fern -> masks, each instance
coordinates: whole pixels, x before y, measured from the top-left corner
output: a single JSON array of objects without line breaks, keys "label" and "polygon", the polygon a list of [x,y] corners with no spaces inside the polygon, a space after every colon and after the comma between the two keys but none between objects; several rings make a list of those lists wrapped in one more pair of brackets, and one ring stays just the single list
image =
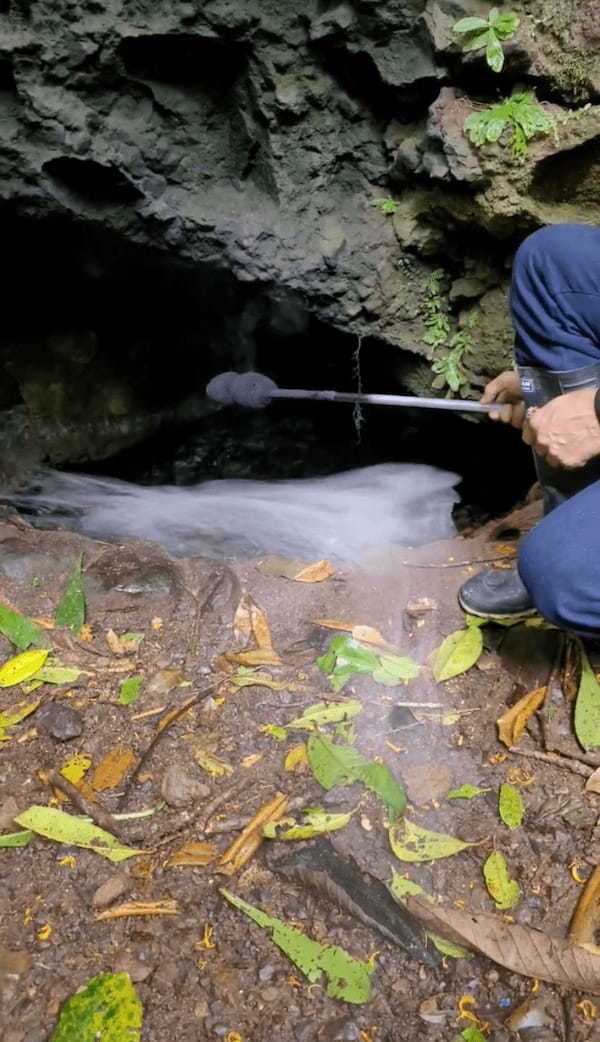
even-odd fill
[{"label": "fern", "polygon": [[515,90],[510,97],[495,105],[482,111],[473,113],[465,119],[464,130],[472,144],[479,147],[485,143],[498,142],[506,128],[510,128],[512,132],[511,143],[513,155],[518,162],[525,162],[528,150],[528,141],[535,136],[556,133],[556,122],[536,101],[535,94],[531,91]]}]

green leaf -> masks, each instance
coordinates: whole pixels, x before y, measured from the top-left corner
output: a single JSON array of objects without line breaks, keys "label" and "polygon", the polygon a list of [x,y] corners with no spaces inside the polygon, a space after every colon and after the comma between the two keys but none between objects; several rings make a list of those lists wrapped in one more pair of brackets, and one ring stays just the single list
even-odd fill
[{"label": "green leaf", "polygon": [[478,1028],[472,1026],[462,1030],[460,1038],[465,1042],[489,1042],[489,1041]]},{"label": "green leaf", "polygon": [[336,785],[345,785],[360,781],[383,801],[392,817],[396,817],[404,812],[406,805],[406,796],[386,765],[366,760],[359,752],[350,745],[337,744],[325,734],[315,734],[310,737],[307,744],[307,751],[309,764],[317,781],[328,791]]},{"label": "green leaf", "polygon": [[112,834],[85,820],[50,807],[34,805],[13,819],[17,824],[58,843],[77,846],[90,849],[116,863],[140,854],[147,853],[147,851],[126,847]]},{"label": "green leaf", "polygon": [[136,701],[140,695],[141,687],[143,679],[141,675],[135,675],[126,679],[121,683],[119,693],[119,704],[126,706]]},{"label": "green leaf", "polygon": [[30,644],[44,642],[44,638],[42,632],[37,625],[21,614],[12,610],[5,605],[0,603],[0,632],[9,640],[19,648],[26,649]]},{"label": "green leaf", "polygon": [[267,724],[260,728],[261,733],[264,733],[269,735],[279,742],[285,741],[287,737],[287,731],[283,726],[272,724]]},{"label": "green leaf", "polygon": [[479,17],[466,17],[453,24],[452,31],[461,34],[489,28],[489,24],[487,20]]},{"label": "green leaf", "polygon": [[58,1023],[50,1042],[140,1042],[143,1015],[142,1005],[127,973],[103,973],[89,980],[83,989],[66,1000],[61,1010]]},{"label": "green leaf", "polygon": [[28,829],[14,833],[4,834],[0,835],[0,848],[13,848],[27,846],[34,838],[34,833]]},{"label": "green leaf", "polygon": [[517,14],[513,12],[509,12],[498,15],[493,24],[493,28],[497,36],[502,40],[508,39],[515,34],[520,24],[520,20]]},{"label": "green leaf", "polygon": [[437,682],[442,682],[465,672],[475,664],[479,658],[483,649],[483,636],[479,627],[469,626],[464,630],[456,631],[448,636],[437,650],[432,668],[434,677]]},{"label": "green leaf", "polygon": [[495,33],[490,32],[486,48],[486,60],[489,66],[493,71],[498,72],[502,70],[504,62],[504,54],[502,46]]},{"label": "green leaf", "polygon": [[480,788],[469,783],[466,783],[459,787],[448,791],[445,798],[449,800],[458,799],[465,799],[470,800],[481,794],[491,791],[490,788]]},{"label": "green leaf", "polygon": [[[421,667],[414,659],[404,656],[385,655],[380,658],[381,667],[386,673],[396,677],[397,681],[406,682],[418,676]],[[375,680],[375,671],[373,675]]]},{"label": "green leaf", "polygon": [[330,723],[338,723],[356,716],[362,712],[363,707],[361,702],[355,699],[350,699],[346,702],[328,703],[319,703],[306,708],[301,715],[284,726],[290,729],[302,729],[313,731],[319,726],[323,726]]},{"label": "green leaf", "polygon": [[484,877],[488,891],[495,902],[497,909],[502,911],[513,908],[518,902],[521,895],[520,888],[517,882],[511,878],[505,858],[499,851],[494,851],[487,859],[483,867]]},{"label": "green leaf", "polygon": [[85,601],[81,575],[83,555],[80,555],[73,570],[65,593],[56,610],[54,621],[57,626],[65,626],[78,634],[85,621]]},{"label": "green leaf", "polygon": [[490,36],[490,31],[487,27],[485,31],[470,34],[463,44],[463,53],[468,53],[473,51],[482,49],[487,46]]},{"label": "green leaf", "polygon": [[23,701],[1,712],[0,713],[0,742],[9,740],[13,736],[5,733],[5,728],[9,728],[14,726],[19,723],[37,709],[39,705],[39,700],[30,703]]},{"label": "green leaf", "polygon": [[77,667],[70,667],[57,664],[55,665],[44,665],[35,673],[32,679],[40,682],[60,685],[74,683],[83,672],[87,675],[93,675]]},{"label": "green leaf", "polygon": [[499,799],[499,811],[500,817],[503,822],[509,829],[513,830],[521,826],[525,810],[524,804],[520,793],[515,787],[507,783],[503,783],[500,788]]},{"label": "green leaf", "polygon": [[425,862],[448,857],[460,852],[476,844],[463,841],[447,834],[432,832],[414,824],[408,818],[399,823],[390,825],[389,830],[390,844],[394,853],[399,860],[407,862]]},{"label": "green leaf", "polygon": [[31,650],[22,652],[4,663],[0,669],[0,688],[5,688],[17,685],[33,677],[44,664],[49,654],[49,650]]},{"label": "green leaf", "polygon": [[585,652],[581,646],[581,678],[575,706],[574,719],[574,727],[576,736],[583,749],[587,751],[600,747],[600,685],[590,665],[589,660]]},{"label": "green leaf", "polygon": [[118,638],[123,642],[129,643],[133,646],[137,647],[143,641],[145,636],[143,633],[131,632],[126,632]]},{"label": "green leaf", "polygon": [[342,829],[348,825],[352,817],[352,812],[342,813],[327,813],[320,807],[306,809],[303,813],[305,823],[301,825],[294,825],[281,832],[275,834],[277,838],[284,841],[301,840],[309,839],[322,834]]},{"label": "green leaf", "polygon": [[308,937],[302,932],[243,900],[224,888],[220,888],[220,892],[225,899],[244,913],[261,927],[270,931],[272,940],[292,961],[311,983],[316,983],[324,973],[327,982],[325,988],[327,996],[355,1004],[366,1003],[370,997],[370,977],[374,969],[370,963],[360,961],[338,946],[324,945]]}]

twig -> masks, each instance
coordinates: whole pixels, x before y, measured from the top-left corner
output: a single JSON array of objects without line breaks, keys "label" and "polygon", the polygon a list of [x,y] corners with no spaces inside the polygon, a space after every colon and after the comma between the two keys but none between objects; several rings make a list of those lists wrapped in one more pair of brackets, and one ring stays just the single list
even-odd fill
[{"label": "twig", "polygon": [[571,1029],[572,1025],[572,1020],[570,1004],[570,996],[561,996],[561,1002],[563,1018],[564,1038],[564,1042],[572,1042],[572,1033]]},{"label": "twig", "polygon": [[158,723],[157,730],[146,749],[139,758],[136,766],[124,787],[124,798],[128,795],[131,787],[159,741],[171,725],[193,706],[203,701],[211,695],[215,688],[219,685],[220,681],[216,681],[201,691],[191,696],[178,706],[168,711]]},{"label": "twig", "polygon": [[91,818],[93,822],[101,828],[112,833],[120,839],[122,838],[119,832],[120,827],[118,822],[111,813],[100,806],[85,798],[78,789],[58,772],[52,772],[49,776],[48,781],[50,785],[64,793],[78,810],[87,817]]},{"label": "twig", "polygon": [[417,563],[409,561],[400,561],[403,566],[426,569],[439,569],[471,566],[475,564],[492,563],[490,562],[501,561],[506,562],[512,559],[506,555],[498,555],[498,556],[475,559],[457,562],[433,563]]},{"label": "twig", "polygon": [[[181,833],[193,826],[197,827],[200,834],[204,835],[208,822],[217,809],[243,789],[247,788],[248,778],[238,779],[238,780],[226,790],[221,790],[208,804],[199,806],[178,829],[170,833],[153,843],[154,850],[163,848],[181,837]],[[196,819],[203,813],[203,821],[196,826]]]},{"label": "twig", "polygon": [[511,746],[508,752],[522,757],[535,759],[552,765],[566,769],[585,777],[589,777],[593,772],[593,768],[589,767],[578,760],[573,760],[561,755],[532,750],[527,751]]}]

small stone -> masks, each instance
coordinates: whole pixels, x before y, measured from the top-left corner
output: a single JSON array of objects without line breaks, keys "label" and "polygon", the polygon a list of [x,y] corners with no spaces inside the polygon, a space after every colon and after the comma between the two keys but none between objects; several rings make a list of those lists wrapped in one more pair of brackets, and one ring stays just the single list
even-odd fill
[{"label": "small stone", "polygon": [[271,964],[267,964],[259,968],[258,974],[258,978],[261,983],[266,983],[270,981],[274,975],[275,969]]},{"label": "small stone", "polygon": [[83,720],[81,714],[69,706],[53,702],[41,708],[36,715],[36,723],[49,735],[59,741],[67,741],[81,735],[83,730]]},{"label": "small stone", "polygon": [[323,1024],[318,1032],[317,1039],[321,1042],[360,1042],[360,1031],[356,1023],[350,1017],[338,1017]]},{"label": "small stone", "polygon": [[19,807],[15,798],[11,796],[7,796],[0,804],[0,831],[11,829],[15,832],[14,819],[19,812]]},{"label": "small stone", "polygon": [[207,798],[210,794],[209,787],[192,777],[185,767],[179,764],[172,764],[165,770],[161,784],[161,795],[168,805],[174,807],[183,807]]},{"label": "small stone", "polygon": [[114,972],[118,973],[122,972],[127,973],[134,983],[140,983],[147,979],[153,972],[154,966],[138,959],[129,952],[120,952],[117,955],[113,965]]},{"label": "small stone", "polygon": [[131,885],[131,879],[124,873],[116,873],[108,878],[106,881],[97,888],[92,897],[92,906],[95,908],[101,908],[107,906],[127,892]]},{"label": "small stone", "polygon": [[450,772],[442,764],[428,763],[421,765],[408,765],[402,767],[402,779],[405,783],[410,801],[417,805],[422,805],[445,794],[452,785],[452,778]]},{"label": "small stone", "polygon": [[272,985],[263,989],[260,994],[263,1001],[269,1003],[279,1000],[282,996],[281,989],[276,986]]}]

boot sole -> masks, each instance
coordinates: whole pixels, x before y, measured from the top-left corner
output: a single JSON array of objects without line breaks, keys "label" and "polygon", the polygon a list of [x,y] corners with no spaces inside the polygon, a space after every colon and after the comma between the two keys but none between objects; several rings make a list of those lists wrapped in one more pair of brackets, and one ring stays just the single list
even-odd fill
[{"label": "boot sole", "polygon": [[537,614],[536,608],[532,606],[531,608],[516,612],[496,613],[490,613],[477,610],[465,603],[459,594],[458,600],[461,607],[467,614],[486,619],[503,622],[509,620],[516,622],[522,619],[525,619]]}]

